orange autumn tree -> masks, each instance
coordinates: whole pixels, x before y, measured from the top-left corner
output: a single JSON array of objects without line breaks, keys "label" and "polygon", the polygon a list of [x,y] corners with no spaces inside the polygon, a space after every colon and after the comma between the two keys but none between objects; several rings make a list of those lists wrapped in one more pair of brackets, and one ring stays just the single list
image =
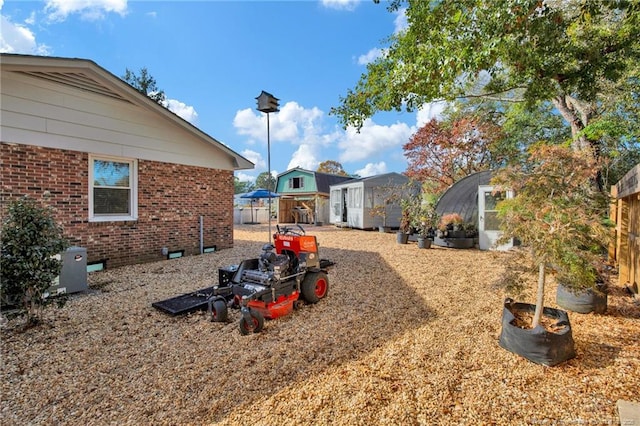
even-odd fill
[{"label": "orange autumn tree", "polygon": [[408,163],[406,175],[411,178],[426,184],[435,193],[441,193],[458,180],[473,173],[490,169],[493,161],[492,144],[500,137],[500,130],[498,126],[488,121],[482,121],[474,117],[460,117],[448,122],[441,122],[433,119],[420,128],[403,147]]}]

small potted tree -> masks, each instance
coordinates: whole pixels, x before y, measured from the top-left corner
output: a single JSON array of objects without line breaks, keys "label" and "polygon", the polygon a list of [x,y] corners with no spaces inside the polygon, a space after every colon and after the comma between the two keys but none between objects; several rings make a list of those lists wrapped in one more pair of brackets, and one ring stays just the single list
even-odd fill
[{"label": "small potted tree", "polygon": [[413,220],[413,226],[417,231],[418,235],[417,238],[418,248],[430,248],[434,238],[439,218],[435,208],[436,201],[434,197],[430,197],[427,201],[423,201],[417,208]]},{"label": "small potted tree", "polygon": [[427,223],[426,217],[425,220],[421,222],[418,228],[417,244],[418,248],[423,249],[427,249],[431,248],[431,246],[433,239],[433,231],[431,227]]},{"label": "small potted tree", "polygon": [[393,208],[398,202],[401,196],[402,185],[395,184],[391,181],[388,183],[375,188],[373,198],[375,203],[369,211],[371,216],[382,218],[379,222],[378,227],[380,232],[390,232],[390,227],[387,223],[387,219],[389,214],[389,210]]},{"label": "small potted tree", "polygon": [[569,278],[566,283],[573,289],[593,288],[597,281],[589,266],[594,262],[600,248],[604,247],[608,239],[608,229],[602,218],[604,197],[594,184],[597,169],[591,153],[574,152],[569,147],[540,145],[533,150],[526,165],[503,169],[495,175],[493,182],[498,188],[515,190],[515,198],[500,201],[497,207],[503,233],[502,241],[517,237],[523,246],[527,248],[538,271],[538,283],[535,304],[517,303],[510,299],[505,300],[503,310],[502,329],[499,342],[502,347],[539,364],[553,366],[575,356],[574,344],[568,315],[564,310],[543,307],[547,271],[555,272],[559,277]]},{"label": "small potted tree", "polygon": [[399,228],[397,234],[397,240],[398,244],[407,244],[409,235],[411,228],[411,211],[412,207],[411,205],[411,201],[407,200],[402,200],[401,204],[402,206],[402,212],[400,220]]},{"label": "small potted tree", "polygon": [[387,214],[387,208],[386,204],[379,204],[374,206],[370,210],[370,215],[375,218],[377,217],[381,218],[379,222],[378,228],[380,232],[387,232],[389,229],[386,222]]}]

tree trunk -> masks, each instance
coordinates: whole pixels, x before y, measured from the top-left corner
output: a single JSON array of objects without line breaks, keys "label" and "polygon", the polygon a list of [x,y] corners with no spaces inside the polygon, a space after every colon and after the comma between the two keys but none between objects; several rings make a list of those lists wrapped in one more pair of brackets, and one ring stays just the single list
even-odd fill
[{"label": "tree trunk", "polygon": [[[592,143],[581,133],[589,123],[594,113],[595,109],[591,104],[580,101],[568,95],[562,95],[553,99],[553,103],[563,117],[570,125],[573,139],[572,146],[575,150],[583,150],[587,148],[592,147]],[[597,153],[596,149],[593,154]]]},{"label": "tree trunk", "polygon": [[536,305],[534,315],[532,322],[532,329],[537,327],[540,322],[544,306],[544,301],[545,275],[545,265],[543,261],[539,265],[539,272],[537,292],[536,299]]},{"label": "tree trunk", "polygon": [[[591,103],[581,101],[569,95],[560,95],[553,99],[553,103],[565,120],[570,124],[572,136],[572,148],[576,151],[581,151],[590,149],[595,159],[599,159],[601,150],[600,142],[596,140],[588,140],[586,136],[582,133],[589,123],[596,112],[596,106]],[[598,170],[596,176],[593,177],[594,183],[601,192],[604,192],[602,171]]]}]

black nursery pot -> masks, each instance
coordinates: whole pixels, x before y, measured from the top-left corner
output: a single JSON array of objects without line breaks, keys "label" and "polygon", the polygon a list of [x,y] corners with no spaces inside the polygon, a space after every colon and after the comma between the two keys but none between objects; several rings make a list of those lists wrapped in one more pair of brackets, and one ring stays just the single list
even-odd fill
[{"label": "black nursery pot", "polygon": [[579,313],[588,313],[593,312],[598,314],[602,314],[606,312],[608,299],[606,286],[600,285],[593,289],[592,288],[579,290],[573,290],[566,287],[560,283],[557,288],[556,299],[557,304],[564,309]]},{"label": "black nursery pot", "polygon": [[504,304],[502,319],[502,329],[499,340],[500,346],[533,362],[547,366],[553,366],[575,357],[575,347],[568,316],[565,311],[544,307],[543,316],[554,318],[559,326],[565,326],[557,332],[550,332],[540,325],[533,329],[523,329],[514,325],[514,312],[529,312],[533,314],[536,305],[525,303],[517,303],[507,298]]},{"label": "black nursery pot", "polygon": [[401,231],[398,231],[396,235],[397,235],[397,243],[400,244],[407,244],[408,240],[408,234]]},{"label": "black nursery pot", "polygon": [[422,237],[418,237],[417,240],[417,244],[418,248],[423,249],[428,249],[431,247],[431,243],[432,243],[431,239]]},{"label": "black nursery pot", "polygon": [[438,246],[443,247],[453,248],[460,249],[466,249],[474,247],[474,238],[454,238],[435,236],[433,243]]}]

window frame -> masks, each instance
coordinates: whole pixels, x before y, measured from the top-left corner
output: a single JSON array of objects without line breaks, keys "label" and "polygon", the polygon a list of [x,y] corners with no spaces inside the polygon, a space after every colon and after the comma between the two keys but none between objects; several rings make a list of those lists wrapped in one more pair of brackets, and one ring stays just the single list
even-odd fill
[{"label": "window frame", "polygon": [[[89,180],[88,184],[89,194],[89,222],[98,222],[127,221],[138,220],[138,161],[135,159],[111,156],[99,155],[95,155],[89,154]],[[96,160],[103,161],[125,163],[129,164],[130,175],[129,176],[129,210],[130,214],[126,215],[110,214],[94,214],[94,165]]]},{"label": "window frame", "polygon": [[[297,177],[293,177],[289,178],[289,189],[303,189],[304,187],[304,176],[295,176]],[[296,181],[298,184],[298,186],[295,185]]]}]

